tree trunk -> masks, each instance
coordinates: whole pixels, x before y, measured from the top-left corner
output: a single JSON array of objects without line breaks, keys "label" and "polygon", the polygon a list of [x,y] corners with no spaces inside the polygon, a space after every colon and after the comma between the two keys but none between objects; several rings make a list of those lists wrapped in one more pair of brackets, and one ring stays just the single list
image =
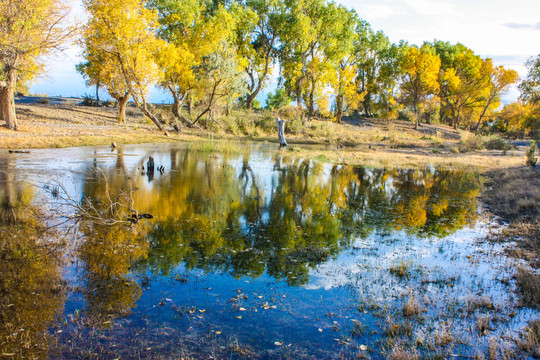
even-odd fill
[{"label": "tree trunk", "polygon": [[193,109],[193,101],[191,95],[189,95],[191,94],[187,95],[187,103],[188,113],[190,117],[191,117]]},{"label": "tree trunk", "polygon": [[121,96],[116,99],[118,104],[118,114],[117,119],[119,123],[126,123],[125,116],[127,104],[131,95],[130,91],[123,95],[125,96]]},{"label": "tree trunk", "polygon": [[96,84],[96,102],[99,107],[100,102],[99,95],[99,89],[100,85],[99,80]]},{"label": "tree trunk", "polygon": [[336,119],[338,123],[340,123],[342,122],[343,110],[343,95],[338,95],[336,98]]},{"label": "tree trunk", "polygon": [[365,96],[364,100],[362,101],[364,109],[364,113],[366,117],[371,117],[370,108],[371,108],[370,103],[370,95],[368,92]]},{"label": "tree trunk", "polygon": [[[179,119],[186,125],[189,127],[193,127],[193,122],[184,115],[180,110],[182,103],[182,102],[177,92],[172,86],[168,86],[169,90],[171,93],[173,97],[173,101],[172,112],[175,117]],[[185,94],[184,99],[186,95]]]},{"label": "tree trunk", "polygon": [[308,120],[311,121],[314,115],[314,95],[315,85],[313,82],[312,84],[309,95],[309,103],[308,116]]},{"label": "tree trunk", "polygon": [[487,103],[484,107],[479,117],[477,124],[475,128],[475,134],[479,133],[478,132],[483,119],[493,99],[494,98],[490,98]]},{"label": "tree trunk", "polygon": [[16,81],[16,70],[13,68],[8,68],[6,72],[7,78],[4,86],[0,90],[0,107],[2,111],[2,118],[5,122],[5,126],[9,129],[18,130],[14,100],[14,92]]},{"label": "tree trunk", "polygon": [[415,120],[415,130],[418,130],[419,124],[419,117],[417,105],[415,102],[413,105],[413,112]]},{"label": "tree trunk", "polygon": [[[160,131],[164,131],[164,129],[158,118],[153,114],[149,111],[147,105],[146,100],[143,99],[143,100],[142,104],[139,104],[139,108],[143,113],[145,115],[153,121]],[[168,135],[166,131],[164,135]]]},{"label": "tree trunk", "polygon": [[247,110],[251,110],[252,106],[253,99],[255,98],[256,94],[254,93],[250,94],[249,93],[246,97],[246,108]]},{"label": "tree trunk", "polygon": [[300,111],[302,108],[302,98],[300,89],[298,88],[296,92],[296,97],[297,109]]}]

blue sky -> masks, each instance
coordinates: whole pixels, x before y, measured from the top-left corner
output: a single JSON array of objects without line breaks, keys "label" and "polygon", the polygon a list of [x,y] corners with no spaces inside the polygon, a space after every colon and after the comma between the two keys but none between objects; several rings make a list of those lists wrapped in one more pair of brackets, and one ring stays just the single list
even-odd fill
[{"label": "blue sky", "polygon": [[[403,39],[412,44],[420,44],[425,41],[439,40],[462,43],[483,57],[491,57],[496,64],[517,70],[523,77],[526,73],[524,62],[530,57],[540,54],[540,0],[451,0],[341,0],[336,2],[357,10],[360,17],[368,21],[375,30],[383,30],[393,43]],[[78,96],[94,93],[94,89],[85,87],[84,80],[75,70],[75,65],[82,61],[79,57],[80,49],[71,46],[64,53],[46,59],[47,71],[45,75],[39,78],[31,88],[32,93],[56,96]],[[170,101],[169,96],[156,88],[152,91],[150,100],[157,103]],[[72,15],[80,20],[84,18],[80,0],[72,0]],[[514,88],[506,98],[507,102],[513,100],[520,94]],[[267,92],[259,96],[263,103]]]}]

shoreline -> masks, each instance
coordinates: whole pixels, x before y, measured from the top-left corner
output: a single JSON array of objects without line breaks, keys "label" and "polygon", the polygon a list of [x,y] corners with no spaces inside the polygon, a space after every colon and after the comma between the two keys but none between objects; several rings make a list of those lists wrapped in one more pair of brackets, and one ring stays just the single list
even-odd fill
[{"label": "shoreline", "polygon": [[[476,150],[478,140],[469,133],[456,131],[446,126],[437,124],[425,125],[421,131],[415,131],[413,122],[352,118],[346,124],[336,124],[314,120],[304,127],[301,133],[286,135],[289,151],[307,157],[351,165],[390,166],[443,166],[454,168],[475,169],[483,173],[490,171],[514,168],[524,165],[526,147],[518,146],[511,150]],[[118,144],[197,142],[211,141],[258,142],[275,143],[278,148],[278,138],[273,127],[267,134],[254,131],[255,135],[232,134],[220,129],[214,131],[197,129],[181,128],[179,132],[169,131],[168,136],[161,133],[134,108],[128,108],[126,124],[119,124],[116,120],[116,109],[104,107],[90,107],[68,104],[55,104],[19,103],[17,107],[20,131],[13,131],[0,126],[0,150],[22,150],[105,145]],[[273,114],[241,113],[237,117],[264,117],[271,118]],[[312,149],[309,145],[328,146],[328,149]]]}]

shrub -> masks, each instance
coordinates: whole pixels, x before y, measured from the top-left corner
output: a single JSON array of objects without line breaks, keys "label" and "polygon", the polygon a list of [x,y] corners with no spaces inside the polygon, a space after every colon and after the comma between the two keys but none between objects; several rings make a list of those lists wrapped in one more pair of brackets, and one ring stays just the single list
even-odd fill
[{"label": "shrub", "polygon": [[45,97],[42,97],[37,100],[38,105],[39,104],[50,104],[50,102],[49,98]]},{"label": "shrub", "polygon": [[403,305],[402,311],[404,316],[409,317],[415,316],[419,316],[422,310],[418,301],[415,296],[411,296],[407,302]]},{"label": "shrub", "polygon": [[272,113],[265,113],[264,115],[256,118],[255,121],[255,126],[260,129],[265,133],[273,133],[277,131],[277,126],[276,119],[270,114]]},{"label": "shrub", "polygon": [[514,149],[511,145],[500,138],[490,138],[485,144],[486,149],[491,150],[501,150],[506,151]]},{"label": "shrub", "polygon": [[461,137],[459,145],[459,149],[460,153],[463,153],[472,151],[481,150],[485,148],[485,144],[480,136],[475,136],[474,134],[464,130],[461,134]]},{"label": "shrub", "polygon": [[527,165],[534,167],[536,166],[538,160],[535,155],[536,155],[536,149],[537,147],[536,142],[532,141],[530,147],[527,152],[526,157],[527,155],[526,161]]}]

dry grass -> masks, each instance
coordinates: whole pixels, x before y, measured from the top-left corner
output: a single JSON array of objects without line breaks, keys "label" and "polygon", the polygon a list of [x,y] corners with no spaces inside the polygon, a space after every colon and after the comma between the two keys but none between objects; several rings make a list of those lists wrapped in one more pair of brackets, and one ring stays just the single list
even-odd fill
[{"label": "dry grass", "polygon": [[494,171],[486,173],[488,180],[486,184],[489,189],[482,194],[482,200],[492,213],[507,223],[507,227],[499,234],[493,237],[496,241],[515,241],[519,246],[509,251],[513,256],[524,259],[534,268],[540,268],[540,173],[531,167],[521,166],[516,168]]},{"label": "dry grass", "polygon": [[519,167],[487,173],[488,179],[487,185],[492,188],[484,194],[483,200],[494,214],[508,221],[519,222],[530,222],[536,220],[540,215],[540,173],[530,167],[522,166]]},{"label": "dry grass", "polygon": [[406,350],[400,347],[398,348],[394,348],[390,354],[388,358],[388,359],[393,360],[416,360],[420,359],[420,357],[416,351]]},{"label": "dry grass", "polygon": [[18,121],[20,130],[15,132],[0,126],[0,148],[8,149],[51,148],[102,145],[109,144],[113,141],[118,144],[129,143],[192,141],[207,138],[212,134],[200,130],[184,129],[178,134],[169,126],[165,126],[169,133],[168,137],[157,130],[154,124],[150,124],[137,109],[129,109],[125,124],[118,123],[116,119],[116,112],[115,108],[99,107],[89,107],[70,105],[56,105],[22,104],[17,106]]},{"label": "dry grass", "polygon": [[523,351],[532,354],[534,358],[540,358],[540,319],[537,319],[530,322],[524,331],[522,335],[521,342],[518,343],[518,348]]},{"label": "dry grass", "polygon": [[[67,103],[63,105],[27,104],[18,104],[17,109],[21,131],[15,132],[0,127],[0,148],[13,149],[105,145],[113,141],[117,143],[133,143],[195,141],[212,137],[218,139],[246,139],[277,142],[275,117],[278,113],[234,111],[229,116],[221,115],[216,122],[207,119],[200,124],[206,126],[207,130],[182,128],[179,133],[172,130],[173,119],[166,105],[157,106],[153,110],[163,122],[169,136],[157,131],[156,127],[136,109],[130,107],[127,112],[126,124],[119,124],[116,120],[116,109],[105,107],[85,107]],[[375,119],[347,118],[343,124],[314,120],[303,126],[300,118],[291,113],[287,119],[286,134],[288,144],[317,144],[330,145],[330,148],[302,151],[304,157],[319,158],[334,162],[372,166],[398,167],[407,166],[438,166],[481,169],[501,169],[523,164],[522,156],[503,155],[503,150],[478,151],[461,154],[456,152],[463,137],[470,139],[472,135],[464,135],[445,125],[426,125],[415,131],[412,122]],[[473,137],[474,141],[485,142],[483,138]]]},{"label": "dry grass", "polygon": [[521,303],[524,306],[540,308],[540,274],[535,273],[530,270],[523,267],[519,267],[515,276]]},{"label": "dry grass", "polygon": [[408,300],[403,306],[402,311],[404,316],[407,317],[419,316],[421,314],[422,310],[422,309],[416,297],[415,296],[411,296]]},{"label": "dry grass", "polygon": [[404,278],[408,279],[411,275],[411,266],[412,262],[410,261],[402,261],[400,262],[392,265],[389,270],[390,273],[400,279],[400,280]]},{"label": "dry grass", "polygon": [[489,316],[485,315],[486,316],[479,316],[476,320],[476,328],[478,331],[480,335],[484,335],[489,329],[489,331],[493,330],[492,326],[491,325],[491,320]]}]

